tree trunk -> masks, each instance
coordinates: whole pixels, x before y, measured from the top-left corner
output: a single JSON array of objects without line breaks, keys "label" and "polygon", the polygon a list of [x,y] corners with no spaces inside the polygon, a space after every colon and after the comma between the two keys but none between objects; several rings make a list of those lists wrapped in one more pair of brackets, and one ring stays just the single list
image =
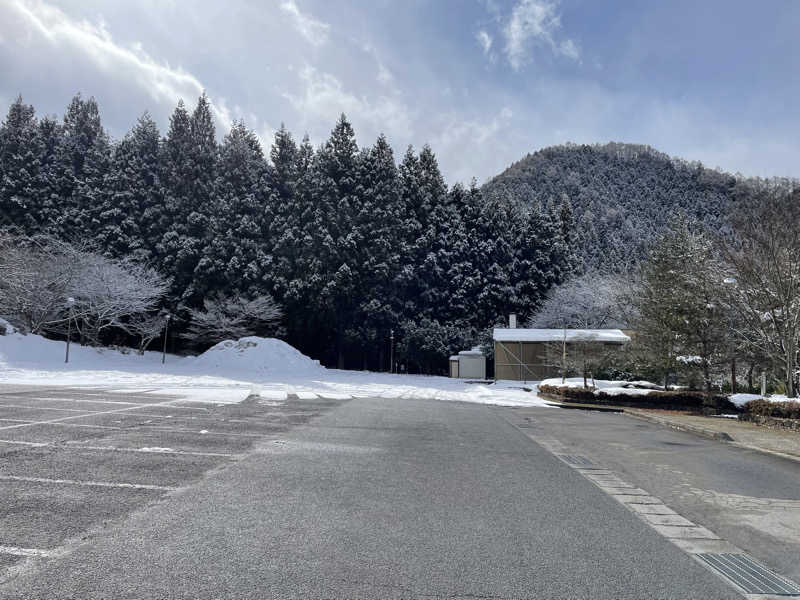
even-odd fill
[{"label": "tree trunk", "polygon": [[734,357],[731,361],[731,393],[733,394],[737,393],[737,383],[736,358]]},{"label": "tree trunk", "polygon": [[754,388],[753,377],[754,369],[755,365],[752,363],[750,363],[747,375],[748,387],[748,392],[752,393]]},{"label": "tree trunk", "polygon": [[786,392],[787,397],[791,398],[795,397],[794,379],[795,379],[795,354],[793,345],[790,343],[786,356],[786,381],[787,385]]}]

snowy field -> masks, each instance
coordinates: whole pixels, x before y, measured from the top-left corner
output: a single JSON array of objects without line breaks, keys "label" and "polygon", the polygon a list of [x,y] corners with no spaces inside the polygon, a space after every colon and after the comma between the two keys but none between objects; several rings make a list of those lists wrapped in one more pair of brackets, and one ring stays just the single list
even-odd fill
[{"label": "snowy field", "polygon": [[166,356],[166,365],[161,363],[161,352],[148,352],[142,356],[133,351],[126,353],[117,350],[90,348],[71,343],[69,364],[65,364],[65,343],[49,340],[39,336],[10,333],[0,337],[0,383],[112,388],[116,391],[144,391],[162,394],[173,394],[199,401],[219,402],[239,402],[252,393],[277,401],[285,400],[289,393],[303,398],[323,397],[330,398],[370,397],[427,399],[513,406],[548,406],[536,394],[534,384],[531,392],[524,391],[520,382],[504,382],[493,384],[470,384],[463,380],[440,377],[337,370],[324,368],[283,341],[253,337],[220,343],[198,357]]}]

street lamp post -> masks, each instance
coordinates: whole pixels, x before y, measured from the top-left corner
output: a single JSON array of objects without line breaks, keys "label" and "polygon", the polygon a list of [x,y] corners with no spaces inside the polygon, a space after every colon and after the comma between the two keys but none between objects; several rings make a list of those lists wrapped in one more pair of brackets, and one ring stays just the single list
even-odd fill
[{"label": "street lamp post", "polygon": [[394,364],[394,337],[393,328],[390,331],[390,373],[395,373]]},{"label": "street lamp post", "polygon": [[162,364],[166,364],[165,363],[167,344],[168,329],[171,315],[167,313],[165,323],[164,338],[162,356]]},{"label": "street lamp post", "polygon": [[71,332],[72,309],[75,302],[74,298],[71,297],[67,298],[68,314],[68,330],[66,342],[66,346],[65,363],[69,363],[69,355]]}]

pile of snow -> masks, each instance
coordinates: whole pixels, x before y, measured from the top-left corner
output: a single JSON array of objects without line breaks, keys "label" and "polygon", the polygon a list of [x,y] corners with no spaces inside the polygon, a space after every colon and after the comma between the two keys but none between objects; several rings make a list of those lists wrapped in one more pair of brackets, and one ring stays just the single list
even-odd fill
[{"label": "pile of snow", "polygon": [[277,374],[317,374],[323,369],[318,361],[312,360],[290,345],[280,339],[251,336],[236,340],[227,340],[217,344],[193,360],[192,367],[198,370],[216,373],[223,372],[245,372],[255,377]]}]

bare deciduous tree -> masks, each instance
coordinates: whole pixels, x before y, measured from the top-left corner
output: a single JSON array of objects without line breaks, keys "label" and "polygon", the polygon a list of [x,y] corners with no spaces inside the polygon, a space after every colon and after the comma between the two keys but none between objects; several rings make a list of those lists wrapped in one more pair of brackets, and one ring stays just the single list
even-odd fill
[{"label": "bare deciduous tree", "polygon": [[56,326],[67,319],[67,299],[71,294],[79,269],[79,250],[70,245],[48,237],[41,236],[32,238],[3,234],[0,238],[0,313],[23,332],[40,333]]},{"label": "bare deciduous tree", "polygon": [[204,300],[204,310],[190,309],[190,325],[182,337],[198,342],[214,344],[227,339],[236,339],[250,335],[275,335],[278,323],[283,314],[279,305],[268,294],[250,300],[240,297],[229,298],[217,296]]},{"label": "bare deciduous tree", "polygon": [[564,328],[592,329],[625,326],[619,304],[620,290],[626,285],[623,277],[616,275],[587,274],[571,280],[551,290],[541,308],[528,322],[530,328]]},{"label": "bare deciduous tree", "polygon": [[159,299],[166,293],[167,281],[157,271],[129,260],[111,260],[93,253],[82,253],[77,276],[73,284],[75,303],[75,315],[81,327],[81,333],[95,343],[104,329],[114,326],[122,326],[123,319],[132,315],[139,315],[153,310]]},{"label": "bare deciduous tree", "polygon": [[128,317],[124,322],[118,324],[119,326],[128,333],[139,338],[139,343],[138,350],[139,354],[143,354],[150,343],[158,337],[165,330],[166,315],[162,313],[138,313]]},{"label": "bare deciduous tree", "polygon": [[[620,305],[620,291],[626,283],[621,275],[591,273],[571,280],[551,290],[541,308],[528,322],[528,326],[534,328],[595,329],[614,327],[624,327],[624,322]],[[549,349],[552,356],[560,356],[560,366],[564,375],[569,370],[577,370],[583,374],[585,388],[588,378],[606,357],[596,352],[597,345],[591,335],[571,336],[568,353],[566,340],[557,349],[555,344]]]},{"label": "bare deciduous tree", "polygon": [[[12,323],[24,331],[34,333],[60,331],[68,318],[73,318],[81,334],[92,342],[97,342],[99,334],[108,327],[121,326],[124,319],[153,310],[167,288],[167,281],[155,270],[129,260],[112,260],[79,246],[49,237],[30,238],[4,234],[0,239],[0,313]],[[70,309],[67,302],[71,297],[75,301]]]},{"label": "bare deciduous tree", "polygon": [[723,243],[725,258],[734,266],[735,274],[727,287],[736,317],[733,322],[734,332],[744,344],[767,357],[783,371],[787,395],[794,398],[797,394],[798,356],[800,349],[800,220],[797,215],[800,204],[800,191],[794,182],[769,181],[760,183],[752,200],[741,204],[733,218],[735,238]]}]

